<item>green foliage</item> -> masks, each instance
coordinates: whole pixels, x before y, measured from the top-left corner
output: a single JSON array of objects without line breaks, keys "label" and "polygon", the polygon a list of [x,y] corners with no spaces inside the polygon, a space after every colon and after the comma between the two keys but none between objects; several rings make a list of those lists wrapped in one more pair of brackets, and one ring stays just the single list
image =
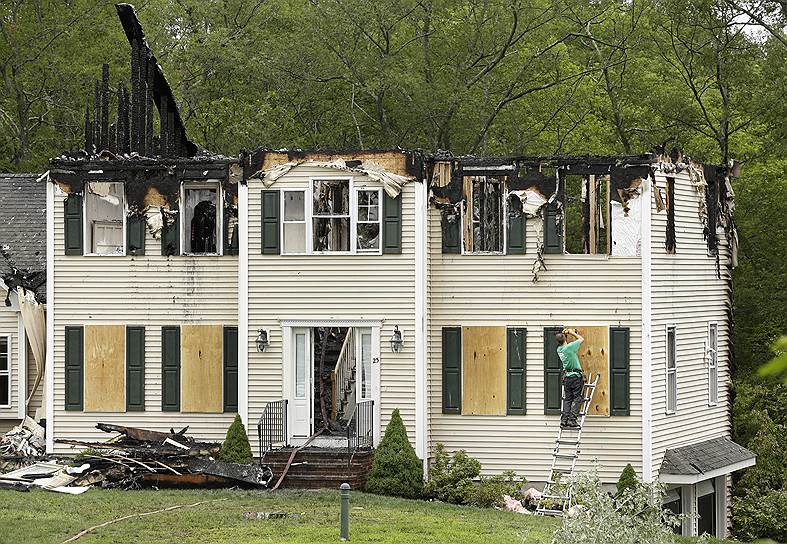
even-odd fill
[{"label": "green foliage", "polygon": [[423,471],[422,462],[417,456],[408,438],[406,429],[400,415],[399,410],[395,409],[387,426],[383,437],[375,453],[372,467],[367,479],[365,490],[371,493],[409,498],[420,498],[423,488]]},{"label": "green foliage", "polygon": [[478,507],[485,508],[502,505],[503,499],[503,495],[508,495],[516,499],[521,500],[523,496],[522,488],[527,481],[525,478],[519,478],[515,472],[510,470],[502,472],[502,474],[489,477],[481,477],[479,483],[475,485],[471,493],[467,504]]},{"label": "green foliage", "polygon": [[249,464],[253,462],[253,456],[244,425],[239,415],[236,415],[235,419],[228,429],[225,440],[217,457],[217,460],[230,463]]},{"label": "green foliage", "polygon": [[624,468],[617,483],[617,493],[621,494],[628,489],[636,489],[640,483],[636,473],[631,464],[627,464]]},{"label": "green foliage", "polygon": [[734,497],[732,503],[733,528],[734,536],[743,541],[749,541],[761,538],[769,538],[779,542],[787,542],[787,490],[772,490],[765,493],[750,493],[743,497]]},{"label": "green foliage", "polygon": [[425,497],[455,504],[468,504],[473,494],[474,488],[473,480],[480,475],[481,465],[479,461],[471,457],[463,450],[457,451],[450,457],[443,444],[437,444],[434,454],[434,459],[429,471],[429,479],[424,488]]},{"label": "green foliage", "polygon": [[781,336],[772,344],[771,348],[774,352],[776,354],[774,358],[760,368],[757,372],[762,376],[779,376],[784,375],[785,384],[787,381],[787,336]]},{"label": "green foliage", "polygon": [[563,517],[562,525],[555,533],[552,540],[553,544],[596,544],[602,542],[614,542],[618,544],[639,544],[645,542],[652,544],[670,544],[674,542],[674,535],[670,528],[676,526],[681,518],[662,508],[664,489],[663,485],[658,483],[644,483],[634,488],[624,490],[625,502],[621,504],[620,497],[612,498],[603,488],[596,469],[578,475],[569,481],[569,486],[577,504],[582,506],[576,508],[576,515]]}]

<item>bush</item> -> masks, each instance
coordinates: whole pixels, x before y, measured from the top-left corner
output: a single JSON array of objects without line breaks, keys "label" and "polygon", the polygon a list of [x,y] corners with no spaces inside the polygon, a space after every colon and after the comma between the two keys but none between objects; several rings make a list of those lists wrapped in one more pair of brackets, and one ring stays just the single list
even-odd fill
[{"label": "bush", "polygon": [[612,498],[603,488],[595,468],[590,472],[577,475],[567,481],[576,504],[583,506],[576,509],[576,515],[563,517],[561,527],[554,533],[552,543],[557,544],[594,544],[612,541],[616,544],[672,544],[676,538],[671,529],[680,522],[681,517],[663,509],[664,485],[659,483],[641,483],[634,488],[624,490],[625,503],[621,504],[620,498]]},{"label": "bush", "polygon": [[249,464],[253,462],[253,457],[249,441],[242,421],[239,415],[236,415],[235,419],[228,429],[225,440],[217,457],[217,460],[224,462],[243,464]]},{"label": "bush", "polygon": [[787,490],[773,490],[764,494],[749,492],[746,496],[733,498],[732,507],[733,531],[736,538],[746,542],[761,538],[770,538],[780,542],[787,542],[787,501]]},{"label": "bush", "polygon": [[419,498],[423,490],[423,469],[422,462],[417,456],[408,438],[407,432],[397,408],[393,412],[382,439],[376,451],[371,470],[367,479],[365,490],[371,493],[409,498]]},{"label": "bush", "polygon": [[640,482],[631,464],[627,464],[624,468],[617,483],[617,493],[622,494],[625,490],[630,489],[632,490],[637,488]]},{"label": "bush", "polygon": [[527,482],[525,478],[518,478],[516,473],[512,471],[506,471],[501,474],[490,477],[481,477],[479,484],[474,487],[469,497],[468,504],[474,506],[482,508],[488,508],[497,505],[502,507],[503,499],[503,495],[508,495],[518,500],[523,499],[522,487]]},{"label": "bush", "polygon": [[465,450],[460,450],[454,453],[452,457],[448,455],[443,444],[438,444],[435,451],[434,460],[429,472],[429,479],[424,489],[425,497],[455,504],[469,504],[474,488],[473,479],[479,476],[481,468],[480,462],[466,454]]}]

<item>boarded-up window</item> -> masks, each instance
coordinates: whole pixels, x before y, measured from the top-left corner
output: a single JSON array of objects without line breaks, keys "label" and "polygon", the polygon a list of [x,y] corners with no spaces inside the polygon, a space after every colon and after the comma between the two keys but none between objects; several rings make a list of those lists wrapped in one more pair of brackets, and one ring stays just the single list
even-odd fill
[{"label": "boarded-up window", "polygon": [[592,402],[588,410],[588,415],[601,415],[606,416],[610,415],[609,380],[609,328],[605,326],[576,327],[578,333],[585,338],[577,354],[579,358],[584,374],[598,375],[599,378]]},{"label": "boarded-up window", "polygon": [[223,349],[224,359],[224,381],[223,385],[224,389],[223,402],[225,412],[238,412],[238,327],[224,327]]},{"label": "boarded-up window", "polygon": [[610,378],[611,414],[617,416],[628,416],[630,409],[630,373],[629,328],[611,327],[609,331],[610,337]]},{"label": "boarded-up window", "polygon": [[82,327],[65,327],[65,409],[72,411],[81,411],[83,407],[83,367],[84,363],[83,354],[83,338],[84,332]]},{"label": "boarded-up window", "polygon": [[522,328],[512,328],[507,330],[507,350],[506,354],[507,362],[507,382],[508,386],[507,403],[507,414],[525,414],[526,410],[526,398],[525,394],[526,386],[526,329]]},{"label": "boarded-up window", "polygon": [[459,414],[461,410],[461,397],[462,387],[461,370],[462,344],[460,327],[444,327],[442,331],[442,412],[449,414]]},{"label": "boarded-up window", "polygon": [[544,414],[559,414],[561,410],[562,384],[561,380],[562,366],[556,350],[558,345],[555,335],[563,330],[563,326],[557,327],[548,327],[544,328]]},{"label": "boarded-up window", "polygon": [[10,337],[6,336],[0,336],[0,406],[7,407],[10,405],[11,393],[11,379],[10,375],[11,359],[11,346]]},{"label": "boarded-up window", "polygon": [[462,374],[463,378],[462,415],[506,415],[507,376],[506,367],[506,327],[501,326],[462,327]]},{"label": "boarded-up window", "polygon": [[223,375],[222,354],[223,327],[219,325],[182,325],[181,330],[181,412],[210,413],[223,413],[222,390]]},{"label": "boarded-up window", "polygon": [[125,327],[121,325],[86,325],[84,329],[84,410],[88,412],[124,412],[126,408],[125,393]]}]

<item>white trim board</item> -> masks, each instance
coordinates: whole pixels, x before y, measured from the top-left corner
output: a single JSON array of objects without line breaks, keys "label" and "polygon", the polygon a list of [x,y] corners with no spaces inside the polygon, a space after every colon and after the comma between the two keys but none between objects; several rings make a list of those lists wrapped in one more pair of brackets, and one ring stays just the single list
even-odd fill
[{"label": "white trim board", "polygon": [[54,449],[54,314],[55,310],[54,295],[55,290],[54,273],[54,214],[56,185],[50,182],[47,171],[46,181],[47,185],[47,243],[47,251],[46,255],[47,265],[46,271],[48,295],[46,317],[46,344],[44,404],[46,415],[46,453],[52,453]]},{"label": "white trim board", "polygon": [[649,177],[645,177],[641,186],[641,219],[640,223],[641,235],[641,318],[641,408],[642,472],[643,481],[647,483],[653,481],[652,408],[652,290],[651,264],[652,260],[651,243],[651,201],[652,185]]},{"label": "white trim board", "polygon": [[241,183],[238,188],[238,219],[239,241],[238,276],[238,412],[246,428],[248,429],[249,397],[248,363],[249,351],[249,325],[248,302],[249,283],[248,272],[249,255],[248,238],[248,186]]},{"label": "white trim board", "polygon": [[428,213],[425,181],[415,185],[416,224],[415,229],[415,339],[415,379],[416,383],[415,398],[416,403],[415,418],[415,447],[417,456],[422,459],[424,466],[424,474],[428,474],[428,400],[428,373],[427,364],[428,358],[427,303],[426,264],[428,256],[426,218]]},{"label": "white trim board", "polygon": [[385,320],[381,318],[376,318],[366,319],[362,318],[356,319],[329,318],[319,319],[279,319],[280,327],[319,327],[323,326],[344,327],[381,327]]}]

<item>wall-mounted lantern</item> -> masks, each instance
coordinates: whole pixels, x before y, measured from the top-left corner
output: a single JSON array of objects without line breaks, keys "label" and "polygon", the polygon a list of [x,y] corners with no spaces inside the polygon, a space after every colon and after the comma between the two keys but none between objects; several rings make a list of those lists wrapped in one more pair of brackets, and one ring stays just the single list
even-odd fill
[{"label": "wall-mounted lantern", "polygon": [[392,352],[397,353],[401,352],[403,344],[403,336],[401,331],[399,330],[398,325],[395,325],[393,333],[390,342]]},{"label": "wall-mounted lantern", "polygon": [[257,351],[261,353],[265,351],[266,348],[269,344],[268,334],[266,330],[262,329],[258,329],[258,336],[255,341],[257,349]]}]

